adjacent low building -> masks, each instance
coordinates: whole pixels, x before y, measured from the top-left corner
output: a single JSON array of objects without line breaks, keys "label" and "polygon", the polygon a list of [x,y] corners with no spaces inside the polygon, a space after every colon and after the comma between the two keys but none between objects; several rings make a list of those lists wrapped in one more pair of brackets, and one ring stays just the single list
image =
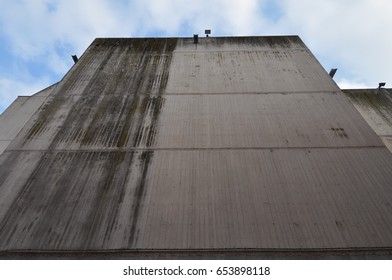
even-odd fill
[{"label": "adjacent low building", "polygon": [[379,136],[387,148],[392,152],[392,89],[384,88],[379,88],[375,89],[345,89],[341,91],[348,97],[355,107],[361,114],[372,128]]}]

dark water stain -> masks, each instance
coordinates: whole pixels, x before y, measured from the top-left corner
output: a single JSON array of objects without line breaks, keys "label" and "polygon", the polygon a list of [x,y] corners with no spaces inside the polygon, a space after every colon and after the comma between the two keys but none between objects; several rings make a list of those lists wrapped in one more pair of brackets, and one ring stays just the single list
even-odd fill
[{"label": "dark water stain", "polygon": [[[125,49],[117,53],[118,54],[111,59],[114,61],[120,60],[116,65],[112,71],[114,73],[105,73],[105,71],[96,71],[108,81],[100,87],[93,89],[95,90],[91,94],[93,97],[87,106],[92,109],[88,115],[91,120],[84,134],[84,136],[81,140],[81,145],[89,145],[95,142],[101,143],[105,141],[105,135],[101,135],[100,132],[114,127],[113,121],[116,119],[115,117],[118,112],[123,110],[123,96],[113,95],[113,93],[122,85],[121,81],[125,78],[125,73],[121,70],[126,67],[127,61],[123,56],[127,49]],[[98,76],[96,79],[97,84],[103,77]],[[78,122],[80,126],[87,121],[85,118],[84,122]],[[108,67],[105,62],[101,67]],[[110,56],[114,56],[112,52]]]},{"label": "dark water stain", "polygon": [[134,147],[138,147],[141,145],[145,145],[150,148],[153,144],[157,133],[158,121],[159,116],[164,103],[164,98],[160,96],[156,96],[148,98],[148,101],[144,115],[145,118],[150,118],[151,122],[149,126],[144,126],[142,121],[139,125],[137,132],[135,135],[133,145]]},{"label": "dark water stain", "polygon": [[97,239],[97,235],[105,228],[105,235],[108,236],[111,232],[120,206],[119,199],[124,196],[126,183],[126,178],[128,174],[126,167],[132,164],[133,158],[133,153],[129,153],[117,151],[115,152],[105,152],[105,163],[103,171],[103,176],[99,184],[96,188],[95,195],[91,198],[93,202],[89,208],[89,214],[83,227],[84,229],[82,232],[83,236],[81,246],[85,248],[95,247],[92,245],[101,246],[104,240]]},{"label": "dark water stain", "polygon": [[285,48],[291,48],[295,44],[305,48],[304,44],[298,36],[264,36],[262,37],[219,37],[219,41],[212,37],[207,39],[200,43],[207,43],[214,44],[218,46],[221,46],[225,44],[238,44],[244,46],[260,47],[260,46],[273,49],[278,47]]},{"label": "dark water stain", "polygon": [[153,156],[153,151],[143,151],[140,157],[141,175],[138,181],[138,184],[135,190],[133,201],[132,213],[131,220],[131,227],[129,239],[129,247],[132,248],[135,244],[137,240],[138,236],[136,233],[136,229],[141,208],[143,199],[146,191],[147,172],[149,168],[150,162]]},{"label": "dark water stain", "polygon": [[349,138],[347,134],[343,128],[331,128],[331,129],[335,134],[337,136],[343,138]]},{"label": "dark water stain", "polygon": [[336,220],[335,223],[336,227],[340,229],[341,230],[342,230],[344,226],[343,227],[343,222],[341,221]]},{"label": "dark water stain", "polygon": [[156,133],[157,135],[158,120],[160,113],[164,104],[165,99],[159,96],[160,97],[156,97],[151,100],[152,108],[152,114],[153,114],[151,123],[147,138],[147,144],[146,142],[147,147],[151,147],[153,144],[155,139]]},{"label": "dark water stain", "polygon": [[91,46],[93,50],[107,49],[107,47],[122,47],[126,46],[131,48],[133,52],[163,52],[161,51],[173,52],[176,46],[178,38],[108,38],[98,38],[94,40]]},{"label": "dark water stain", "polygon": [[[86,145],[92,144],[92,140],[102,145],[109,146],[104,140],[111,137],[110,143],[119,148],[127,146],[129,139],[133,139],[132,145],[137,147],[136,143],[140,144],[139,140],[143,135],[145,114],[149,112],[146,109],[150,100],[145,96],[151,96],[154,91],[158,90],[157,95],[163,94],[168,78],[169,67],[171,62],[172,56],[171,52],[175,45],[176,40],[153,40],[156,45],[153,49],[153,54],[147,51],[139,53],[134,48],[135,42],[127,40],[120,40],[119,46],[126,42],[130,43],[126,49],[127,54],[122,58],[122,62],[118,65],[119,71],[123,74],[118,74],[114,80],[105,88],[105,92],[118,92],[118,97],[117,95],[102,99],[99,103],[95,105],[94,115],[90,124],[86,129],[81,144]],[[143,39],[138,41],[141,44],[151,44]],[[111,131],[104,134],[106,135],[101,135],[104,130]],[[115,101],[122,98],[123,102],[119,103]],[[159,113],[155,109],[155,114]]]},{"label": "dark water stain", "polygon": [[[130,166],[133,166],[134,158],[136,152],[129,152],[131,153],[126,153],[126,157],[122,164],[121,168],[121,172],[123,175],[118,178],[116,183],[110,195],[111,199],[110,203],[107,204],[103,209],[107,215],[107,222],[105,226],[105,229],[103,243],[104,243],[111,238],[111,235],[115,229],[119,216],[118,214],[119,212],[125,196],[128,178],[130,174]],[[124,202],[128,204],[128,201]]]},{"label": "dark water stain", "polygon": [[[73,101],[72,95],[66,95],[70,83],[77,83],[82,77],[77,75],[82,71],[81,68],[88,68],[88,65],[78,65],[74,72],[64,82],[55,98],[60,100],[58,105],[50,103],[48,107],[50,111],[47,115],[50,113],[47,119],[53,119],[56,112],[61,104],[68,100],[70,108],[68,110],[67,115],[63,122],[63,125],[54,138],[50,146],[51,147],[55,146],[64,139],[75,133],[72,133],[75,126],[79,129],[83,123],[87,121],[96,108],[96,104],[99,102],[100,96],[95,93],[99,92],[104,87],[108,80],[106,73],[99,71],[95,71],[83,91],[76,91],[72,93],[83,96],[77,101]],[[113,54],[108,52],[100,63],[100,67],[106,67],[110,60]],[[88,60],[93,60],[94,56],[89,56],[84,59],[84,64],[87,64]],[[38,119],[39,121],[45,119],[45,115],[41,114]]]},{"label": "dark water stain", "polygon": [[[34,211],[40,211],[45,197],[49,196],[46,185],[47,179],[54,174],[47,170],[47,166],[51,166],[52,161],[52,157],[50,152],[41,153],[41,156],[35,168],[22,187],[5,215],[2,221],[0,221],[0,244],[2,248],[5,248],[10,241],[20,240],[25,238],[25,235],[21,230],[20,220],[22,220]],[[5,239],[7,243],[4,243]]]},{"label": "dark water stain", "polygon": [[[162,96],[166,88],[168,80],[170,66],[172,59],[172,54],[167,52],[167,45],[165,48],[165,56],[153,57],[152,63],[149,63],[149,70],[146,76],[146,82],[139,85],[138,92],[153,92],[156,88],[158,91],[156,94],[150,95],[147,106],[147,110],[143,111],[144,113],[143,120],[137,124],[135,133],[133,139],[133,147],[137,147],[141,145],[145,145],[148,147],[152,146],[157,132],[158,124],[158,119],[165,99]],[[147,120],[151,122],[146,136],[145,124]]]},{"label": "dark water stain", "polygon": [[56,95],[53,97],[44,104],[42,108],[40,108],[38,117],[32,126],[28,131],[26,136],[26,140],[29,140],[33,138],[38,136],[51,121],[54,117],[58,111],[61,106],[66,102],[66,98],[60,95]]},{"label": "dark water stain", "polygon": [[[72,190],[71,186],[74,179],[81,175],[79,172],[85,168],[85,167],[77,153],[60,152],[51,154],[46,160],[46,164],[52,167],[50,171],[55,176],[51,179],[47,176],[40,176],[41,182],[37,182],[40,186],[37,185],[33,188],[36,190],[41,189],[47,193],[39,198],[43,200],[46,195],[45,202],[40,209],[41,213],[37,219],[36,223],[37,223],[33,233],[33,238],[36,242],[36,246],[40,248],[44,248],[50,244],[50,246],[56,247],[56,244],[61,244],[61,238],[63,231],[67,229],[67,227],[63,228],[59,226],[63,221],[64,215],[63,211],[67,208],[66,205],[71,203],[72,200],[68,200],[69,195]],[[48,182],[51,182],[46,185],[42,183],[45,179]],[[68,226],[70,222],[68,221]]]},{"label": "dark water stain", "polygon": [[139,96],[133,96],[133,98],[127,111],[126,113],[125,111],[126,116],[125,118],[125,122],[119,136],[117,144],[117,147],[124,147],[126,144],[129,138],[130,129],[132,124],[134,120],[134,116],[138,107],[139,101]]}]

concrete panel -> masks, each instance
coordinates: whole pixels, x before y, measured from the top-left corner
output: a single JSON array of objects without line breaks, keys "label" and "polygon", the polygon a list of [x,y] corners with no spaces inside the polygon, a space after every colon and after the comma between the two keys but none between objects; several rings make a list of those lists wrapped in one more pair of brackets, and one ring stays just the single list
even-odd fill
[{"label": "concrete panel", "polygon": [[164,102],[159,118],[155,148],[213,148],[298,147],[331,147],[354,146],[382,146],[381,142],[375,133],[371,133],[368,125],[357,111],[351,105],[345,96],[340,93],[299,93],[295,94],[239,94],[227,95],[223,94],[215,95],[165,95]]},{"label": "concrete panel", "polygon": [[[16,171],[2,175],[1,196],[3,218],[0,224],[0,250],[94,250],[117,249],[190,249],[281,248],[336,248],[387,247],[392,244],[392,224],[388,222],[392,219],[391,166],[392,154],[381,147],[363,149],[298,149],[154,151],[122,152],[47,152],[43,154],[22,152],[16,160],[10,155],[6,160],[9,164],[15,162],[22,173],[31,174],[31,159],[35,167],[34,176],[20,178]],[[16,193],[18,199],[10,199]],[[10,192],[16,188],[18,192]]]},{"label": "concrete panel", "polygon": [[[14,158],[13,153],[8,152],[2,156],[3,164],[9,166],[9,170],[1,170],[0,205],[1,209],[0,236],[0,250],[33,249],[94,249],[127,248],[136,234],[134,225],[139,221],[138,208],[142,202],[144,195],[144,186],[146,179],[146,171],[149,165],[150,154],[143,152],[134,153],[116,152],[98,152],[94,153],[82,152],[62,152],[58,153],[46,152],[22,152],[18,158]],[[24,175],[15,174],[20,172]]]},{"label": "concrete panel", "polygon": [[[206,45],[203,52],[199,51],[193,51],[191,46],[185,47],[186,41],[175,51],[171,65],[169,79],[166,92],[170,94],[192,94],[223,93],[270,92],[317,91],[338,91],[339,89],[310,52],[304,47],[291,49],[292,45],[266,44],[262,38],[253,41],[253,45],[240,44],[240,42],[230,44],[230,39],[225,45],[225,38],[221,38],[219,45],[211,43]],[[223,48],[217,52],[218,46]],[[188,41],[188,45],[193,44]]]},{"label": "concrete panel", "polygon": [[5,151],[0,157],[0,198],[0,225],[7,217],[7,213],[12,210],[11,208],[13,204],[17,202],[22,192],[30,187],[27,182],[29,178],[34,178],[33,170],[40,171],[36,169],[37,165],[43,155],[41,153],[33,152],[23,152],[25,153]]},{"label": "concrete panel", "polygon": [[[303,149],[237,150],[187,151],[155,151],[149,171],[145,197],[137,230],[139,234],[136,244],[137,248],[315,248],[389,247],[392,241],[391,207],[392,195],[389,189],[392,183],[391,154],[385,152],[385,148],[373,148],[371,149]],[[384,164],[390,166],[386,170]]]},{"label": "concrete panel", "polygon": [[[185,95],[167,95],[163,97],[146,95],[110,96],[97,101],[91,98],[83,98],[76,102],[77,96],[56,98],[61,106],[57,108],[56,113],[51,115],[44,127],[36,119],[33,128],[25,129],[25,134],[11,145],[9,149],[26,150],[36,149],[45,150],[50,144],[52,149],[68,150],[83,149],[95,150],[100,149],[169,148],[240,148],[271,147],[324,147],[357,146],[378,146],[383,145],[375,133],[369,132],[369,127],[359,114],[349,103],[343,95],[332,93],[299,93],[293,94],[194,95],[190,97]],[[43,114],[52,103],[50,98],[40,114]]]}]

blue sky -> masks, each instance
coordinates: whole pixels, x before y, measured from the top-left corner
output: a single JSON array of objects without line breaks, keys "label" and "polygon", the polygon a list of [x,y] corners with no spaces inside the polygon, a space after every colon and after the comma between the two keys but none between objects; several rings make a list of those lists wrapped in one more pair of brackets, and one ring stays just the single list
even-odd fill
[{"label": "blue sky", "polygon": [[0,0],[0,102],[0,113],[19,95],[30,95],[60,80],[73,64],[71,54],[81,55],[95,37],[136,37],[191,36],[195,33],[203,34],[205,29],[212,29],[212,36],[237,35],[299,35],[328,72],[333,67],[339,68],[334,80],[343,88],[375,87],[382,81],[392,86],[392,70],[390,66],[392,61],[392,37],[389,33],[392,28],[392,3],[387,0],[285,0],[278,1],[263,0],[117,0]]}]

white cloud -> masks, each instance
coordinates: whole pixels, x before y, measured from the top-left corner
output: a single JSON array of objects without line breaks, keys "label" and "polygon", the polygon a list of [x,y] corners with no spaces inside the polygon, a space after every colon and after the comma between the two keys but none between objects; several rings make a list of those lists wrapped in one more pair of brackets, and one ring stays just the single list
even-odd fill
[{"label": "white cloud", "polygon": [[389,80],[392,76],[392,70],[389,65],[392,60],[390,49],[392,49],[392,38],[388,33],[392,28],[392,23],[389,19],[392,12],[392,6],[388,0],[331,0],[327,1],[297,0],[283,0],[284,15],[280,23],[282,29],[286,28],[301,35],[312,51],[323,55],[339,64],[335,66],[349,74],[351,78],[366,84],[374,84],[381,80]]},{"label": "white cloud", "polygon": [[[259,32],[259,28],[262,22],[262,18],[259,14],[262,1],[254,0],[218,0],[212,1],[152,0],[119,1],[99,0],[21,0],[8,2],[0,12],[3,29],[12,43],[16,54],[25,58],[40,56],[54,49],[56,44],[66,42],[82,52],[95,37],[112,36],[128,36],[137,35],[142,36],[147,33],[158,31],[176,36],[185,24],[196,32],[210,27],[221,33],[238,34]],[[193,35],[191,30],[189,36]]]},{"label": "white cloud", "polygon": [[[257,9],[259,1],[255,0],[229,0],[205,1],[163,0],[156,1],[150,0],[121,1],[97,0],[18,0],[5,2],[0,12],[0,22],[4,36],[8,41],[15,57],[26,61],[33,60],[46,61],[46,65],[55,73],[62,73],[69,63],[71,53],[81,54],[95,37],[122,37],[141,36],[158,32],[165,36],[177,36],[186,27],[190,30],[188,36],[210,27],[215,31],[229,34],[252,33],[256,32],[259,20]],[[60,51],[66,45],[66,51],[73,52],[65,54]]]}]

